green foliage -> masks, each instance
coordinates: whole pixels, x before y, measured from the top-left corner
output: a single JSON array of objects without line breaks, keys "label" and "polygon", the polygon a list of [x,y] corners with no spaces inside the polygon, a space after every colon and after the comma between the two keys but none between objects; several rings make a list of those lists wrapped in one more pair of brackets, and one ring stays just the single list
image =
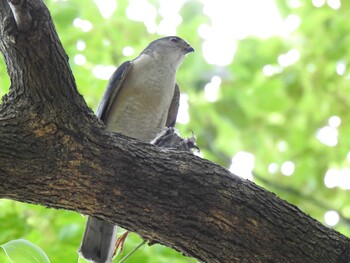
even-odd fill
[{"label": "green foliage", "polygon": [[12,263],[50,263],[50,261],[46,255],[41,248],[26,240],[22,239],[18,239],[9,242],[1,246]]},{"label": "green foliage", "polygon": [[[275,36],[264,39],[251,36],[239,41],[233,62],[225,67],[210,65],[205,61],[201,52],[203,41],[197,34],[199,26],[204,23],[211,24],[210,20],[203,12],[203,5],[198,1],[187,1],[179,13],[182,17],[182,22],[176,32],[193,45],[196,52],[188,56],[178,72],[177,77],[181,90],[189,96],[190,123],[177,125],[184,135],[190,135],[190,130],[194,131],[203,156],[228,168],[235,153],[246,150],[255,156],[255,182],[272,191],[282,198],[296,205],[303,211],[322,222],[325,212],[333,209],[339,212],[341,220],[334,228],[349,236],[350,205],[347,199],[348,192],[338,187],[328,189],[324,183],[325,174],[330,168],[344,169],[349,167],[348,155],[350,142],[350,116],[347,112],[350,103],[348,95],[350,90],[349,79],[350,44],[348,16],[350,2],[342,1],[340,9],[335,10],[326,5],[316,9],[309,0],[294,1],[275,1],[284,19],[293,13],[302,20],[297,30],[285,36]],[[107,82],[94,76],[93,71],[96,65],[116,66],[138,54],[150,41],[158,37],[148,33],[143,23],[129,20],[125,14],[129,1],[118,1],[118,6],[112,18],[105,19],[101,16],[94,1],[70,0],[66,1],[46,1],[55,23],[57,31],[69,57],[78,88],[91,108],[95,109]],[[79,246],[85,222],[83,217],[74,212],[60,211],[0,199],[0,244],[19,238],[24,238],[38,245],[45,251],[52,262],[78,262],[76,250]],[[196,262],[160,245],[144,246],[126,262]],[[341,124],[338,128],[338,144],[333,147],[322,144],[316,137],[317,131],[328,124],[330,116],[340,116]],[[216,75],[222,78],[217,101],[210,102],[205,98],[204,86]],[[300,57],[296,62],[282,67],[277,60],[281,54],[287,54],[291,49],[298,50]],[[4,63],[0,60],[0,94],[6,94],[10,85]],[[125,252],[117,257],[115,263],[142,241],[137,235],[133,234],[127,238]],[[86,33],[72,24],[77,17],[91,22],[93,28]],[[295,163],[295,172],[290,176],[284,176],[280,168],[286,160]],[[129,57],[122,56],[122,49],[127,46],[133,47],[135,54]],[[86,63],[79,65],[73,61],[78,54],[85,55]],[[270,75],[264,74],[263,68],[267,65],[279,70]],[[343,74],[337,74],[336,70],[338,63],[343,63],[345,67]],[[82,50],[77,49],[77,40],[84,41],[86,47]],[[272,173],[268,168],[273,163],[278,169]],[[4,254],[0,252],[0,262],[7,262]],[[158,9],[160,1],[152,0],[152,4]],[[156,22],[162,18],[157,13]]]}]

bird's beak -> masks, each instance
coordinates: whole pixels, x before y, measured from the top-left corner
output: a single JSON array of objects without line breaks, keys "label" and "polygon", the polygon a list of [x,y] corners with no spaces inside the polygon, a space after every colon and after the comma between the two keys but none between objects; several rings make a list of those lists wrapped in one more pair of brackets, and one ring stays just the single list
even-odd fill
[{"label": "bird's beak", "polygon": [[186,53],[194,52],[194,48],[190,46],[189,46],[185,49],[186,51]]}]

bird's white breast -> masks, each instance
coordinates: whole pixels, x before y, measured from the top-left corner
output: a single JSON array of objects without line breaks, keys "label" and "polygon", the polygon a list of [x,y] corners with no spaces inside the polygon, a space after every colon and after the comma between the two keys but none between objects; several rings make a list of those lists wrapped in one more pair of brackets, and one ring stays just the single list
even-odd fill
[{"label": "bird's white breast", "polygon": [[111,108],[107,121],[107,125],[110,130],[121,133],[128,136],[149,142],[165,127],[166,120],[171,102],[174,94],[176,69],[170,69],[166,63],[160,62],[153,58],[146,55],[142,55],[133,61],[133,65],[130,72],[126,78]]}]

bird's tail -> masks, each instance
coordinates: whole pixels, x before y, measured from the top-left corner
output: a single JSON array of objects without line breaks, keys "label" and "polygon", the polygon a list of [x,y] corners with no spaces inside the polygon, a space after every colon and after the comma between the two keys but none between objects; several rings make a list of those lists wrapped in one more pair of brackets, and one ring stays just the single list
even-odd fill
[{"label": "bird's tail", "polygon": [[93,218],[89,216],[87,221],[85,230],[79,252],[85,259],[90,260],[95,263],[111,263],[115,248],[116,239],[117,233],[117,226],[111,224],[107,222]]}]

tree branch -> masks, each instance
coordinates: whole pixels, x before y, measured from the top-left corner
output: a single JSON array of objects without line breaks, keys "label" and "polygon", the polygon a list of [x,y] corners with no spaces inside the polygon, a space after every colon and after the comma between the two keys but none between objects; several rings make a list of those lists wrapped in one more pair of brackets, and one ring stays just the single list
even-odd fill
[{"label": "tree branch", "polygon": [[0,0],[0,49],[4,56],[11,81],[10,91],[0,108],[0,197],[58,208],[72,210],[112,222],[136,232],[149,241],[162,243],[206,262],[287,262],[292,259],[296,262],[349,262],[349,239],[309,217],[296,208],[251,182],[236,177],[224,168],[190,154],[161,148],[106,131],[103,125],[96,118],[77,92],[73,76],[70,70],[67,57],[60,43],[48,11],[41,0],[33,0],[27,3],[29,14],[33,19],[32,27],[24,34],[18,26],[7,1]]}]

